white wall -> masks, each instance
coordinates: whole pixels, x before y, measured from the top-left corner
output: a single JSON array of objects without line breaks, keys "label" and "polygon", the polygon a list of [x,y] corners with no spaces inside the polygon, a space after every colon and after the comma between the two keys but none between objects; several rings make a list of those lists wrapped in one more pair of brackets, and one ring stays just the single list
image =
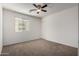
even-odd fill
[{"label": "white wall", "polygon": [[0,53],[1,55],[2,45],[2,8],[0,4]]},{"label": "white wall", "polygon": [[[3,44],[6,45],[17,43],[23,42],[26,41],[35,39],[40,38],[41,32],[40,28],[41,30],[41,20],[39,18],[33,17],[26,15],[22,14],[12,11],[5,9],[3,9],[3,30],[4,28],[3,33]],[[19,32],[15,32],[15,17],[19,17],[27,20],[31,20],[30,29],[29,31]]]},{"label": "white wall", "polygon": [[43,18],[42,21],[42,37],[45,39],[50,40],[48,41],[53,41],[59,43],[67,45],[74,47],[78,47],[78,7],[76,6],[77,7],[73,7],[65,10],[58,13],[52,14]]}]

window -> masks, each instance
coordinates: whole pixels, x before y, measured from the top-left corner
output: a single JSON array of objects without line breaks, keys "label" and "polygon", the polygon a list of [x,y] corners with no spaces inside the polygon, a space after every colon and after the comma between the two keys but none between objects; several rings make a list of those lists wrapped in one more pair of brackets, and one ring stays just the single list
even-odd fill
[{"label": "window", "polygon": [[30,20],[26,20],[19,18],[15,18],[15,32],[18,32],[29,31]]}]

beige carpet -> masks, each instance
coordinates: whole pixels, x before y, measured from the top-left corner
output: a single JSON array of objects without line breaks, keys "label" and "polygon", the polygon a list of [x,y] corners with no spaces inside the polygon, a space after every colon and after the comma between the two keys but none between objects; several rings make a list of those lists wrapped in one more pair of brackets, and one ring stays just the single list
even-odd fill
[{"label": "beige carpet", "polygon": [[42,39],[36,39],[38,40],[34,40],[26,42],[16,44],[7,46],[4,46],[2,51],[2,55],[11,56],[76,56],[77,54],[77,48],[75,48],[64,45],[52,42]]}]

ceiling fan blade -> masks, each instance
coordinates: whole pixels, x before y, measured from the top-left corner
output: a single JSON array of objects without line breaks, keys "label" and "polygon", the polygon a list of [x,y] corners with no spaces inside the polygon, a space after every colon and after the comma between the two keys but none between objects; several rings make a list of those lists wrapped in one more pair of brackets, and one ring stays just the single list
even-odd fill
[{"label": "ceiling fan blade", "polygon": [[40,8],[43,8],[47,7],[47,4],[45,4],[45,5]]},{"label": "ceiling fan blade", "polygon": [[47,10],[42,10],[43,12],[47,12]]},{"label": "ceiling fan blade", "polygon": [[32,4],[37,8],[38,6],[36,4]]},{"label": "ceiling fan blade", "polygon": [[36,9],[32,9],[30,10],[28,11],[30,12],[38,10]]}]

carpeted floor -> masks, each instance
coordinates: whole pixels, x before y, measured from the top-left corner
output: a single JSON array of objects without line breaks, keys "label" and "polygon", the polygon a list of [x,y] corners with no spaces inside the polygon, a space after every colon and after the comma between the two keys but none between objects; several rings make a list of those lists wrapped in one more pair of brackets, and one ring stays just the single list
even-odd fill
[{"label": "carpeted floor", "polygon": [[42,39],[36,39],[38,40],[34,40],[21,43],[11,45],[7,46],[4,46],[2,51],[2,55],[11,56],[76,56],[77,54],[77,48],[75,48],[64,45],[52,42]]}]

